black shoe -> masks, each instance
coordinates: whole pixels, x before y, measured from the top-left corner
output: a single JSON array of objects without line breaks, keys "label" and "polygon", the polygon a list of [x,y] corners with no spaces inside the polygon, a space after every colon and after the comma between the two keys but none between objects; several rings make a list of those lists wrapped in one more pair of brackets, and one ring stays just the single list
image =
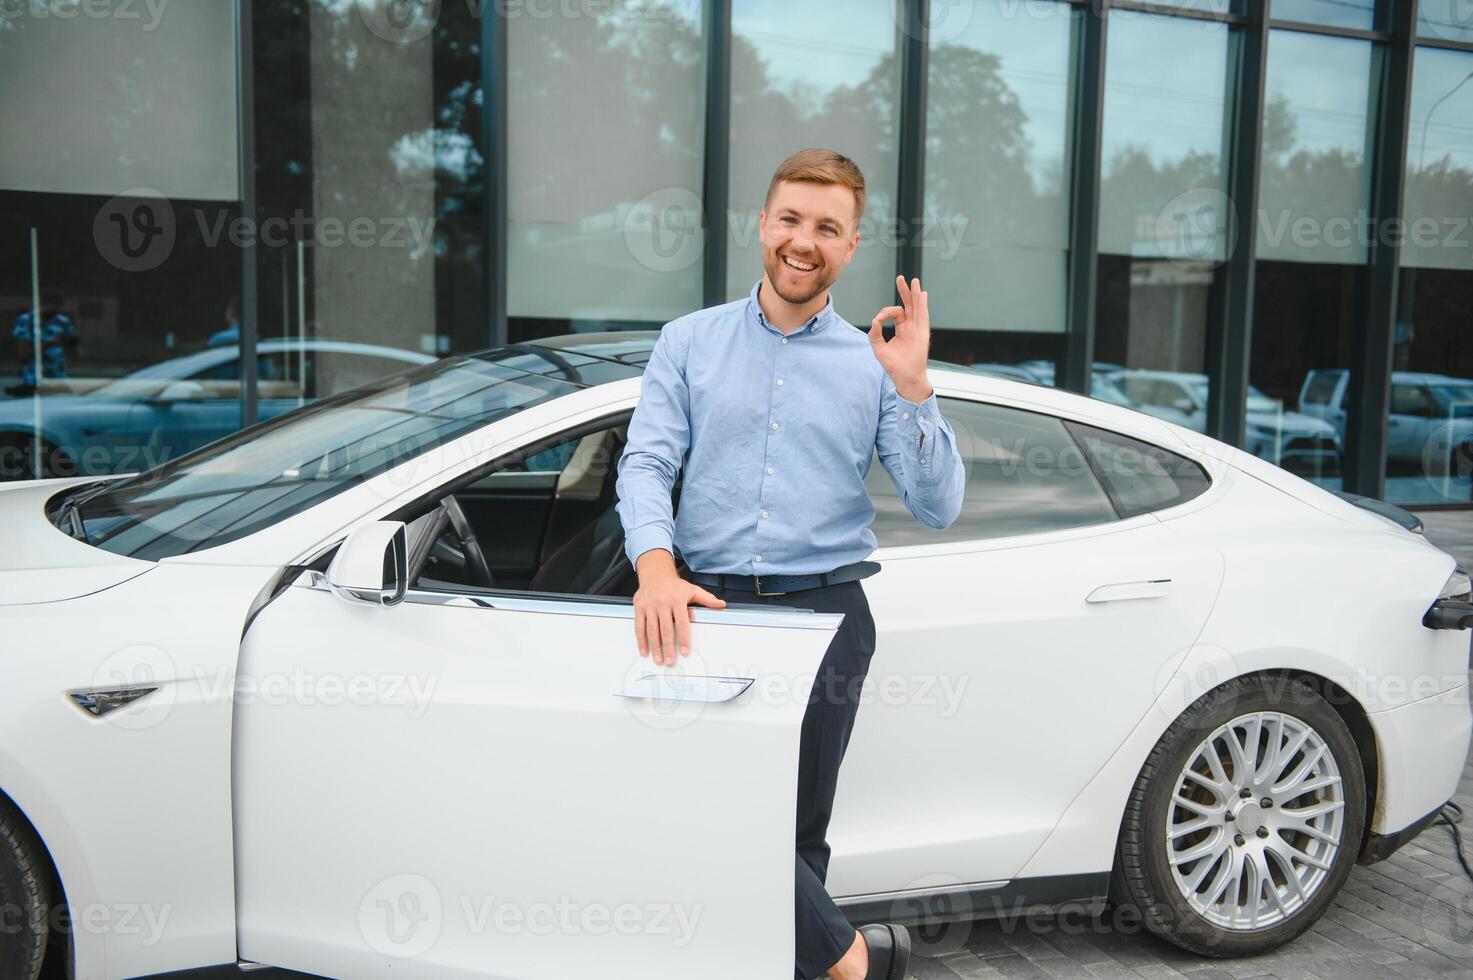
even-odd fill
[{"label": "black shoe", "polygon": [[907,929],[902,925],[887,923],[864,925],[860,930],[868,948],[868,968],[865,980],[904,980],[910,956],[910,941]]}]

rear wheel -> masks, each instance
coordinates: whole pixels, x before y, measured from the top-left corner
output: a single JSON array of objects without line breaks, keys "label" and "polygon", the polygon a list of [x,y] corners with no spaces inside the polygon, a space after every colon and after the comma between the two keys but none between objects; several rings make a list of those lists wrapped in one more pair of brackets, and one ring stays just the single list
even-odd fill
[{"label": "rear wheel", "polygon": [[0,800],[0,976],[10,980],[35,980],[39,973],[47,945],[51,893],[49,864],[29,828],[12,808]]},{"label": "rear wheel", "polygon": [[1116,902],[1133,906],[1148,929],[1175,944],[1201,954],[1223,957],[1260,954],[1302,934],[1325,912],[1348,877],[1360,846],[1365,813],[1365,783],[1359,755],[1349,730],[1334,709],[1307,684],[1283,677],[1236,678],[1193,703],[1162,737],[1144,765],[1130,795],[1122,825],[1111,889]]}]

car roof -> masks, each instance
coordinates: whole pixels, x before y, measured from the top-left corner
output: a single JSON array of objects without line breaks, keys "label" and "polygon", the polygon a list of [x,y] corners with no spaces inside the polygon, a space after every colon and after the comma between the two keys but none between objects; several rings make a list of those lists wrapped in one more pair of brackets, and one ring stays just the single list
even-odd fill
[{"label": "car roof", "polygon": [[[271,338],[258,341],[257,354],[296,350],[300,347],[313,352],[349,353],[402,361],[408,364],[427,364],[437,359],[433,356],[414,351],[380,345],[315,338],[296,339]],[[184,377],[239,357],[240,347],[232,344],[208,348],[149,365],[126,376],[133,379],[146,379]]]},{"label": "car roof", "polygon": [[1460,378],[1436,373],[1425,372],[1397,371],[1393,373],[1392,380],[1396,382],[1409,383],[1433,383],[1442,384],[1473,385],[1473,379]]}]

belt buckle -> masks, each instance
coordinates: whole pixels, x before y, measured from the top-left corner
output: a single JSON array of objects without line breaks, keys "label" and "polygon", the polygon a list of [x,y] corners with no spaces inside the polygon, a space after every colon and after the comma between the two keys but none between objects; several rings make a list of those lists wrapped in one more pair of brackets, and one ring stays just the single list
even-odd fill
[{"label": "belt buckle", "polygon": [[761,596],[774,596],[787,594],[783,591],[765,592],[762,589],[761,576],[753,574],[755,589],[755,594]]}]

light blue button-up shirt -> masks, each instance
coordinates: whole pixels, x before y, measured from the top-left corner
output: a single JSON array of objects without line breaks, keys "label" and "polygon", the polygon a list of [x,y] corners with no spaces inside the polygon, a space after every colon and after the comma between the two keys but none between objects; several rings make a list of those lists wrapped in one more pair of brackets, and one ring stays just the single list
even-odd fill
[{"label": "light blue button-up shirt", "polygon": [[[876,514],[863,482],[876,451],[908,510],[923,524],[943,529],[958,517],[966,476],[952,427],[941,414],[934,393],[921,404],[899,397],[892,381],[874,355],[868,336],[835,313],[832,298],[820,313],[787,335],[768,323],[757,301],[761,280],[747,298],[677,318],[663,327],[643,376],[640,400],[629,425],[627,444],[618,466],[617,503],[631,563],[649,549],[663,548],[684,559],[692,571],[778,575],[822,572],[866,558],[877,546],[870,524]],[[672,519],[672,491],[682,466],[684,473],[677,519]]]}]

